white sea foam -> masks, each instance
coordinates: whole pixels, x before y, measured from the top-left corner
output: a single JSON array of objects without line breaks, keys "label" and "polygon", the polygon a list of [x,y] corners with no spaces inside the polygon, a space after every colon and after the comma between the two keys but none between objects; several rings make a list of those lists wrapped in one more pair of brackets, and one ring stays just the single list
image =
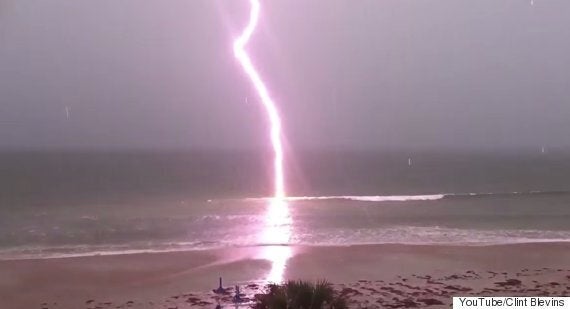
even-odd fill
[{"label": "white sea foam", "polygon": [[380,202],[387,201],[410,201],[433,200],[438,200],[443,198],[446,196],[443,194],[436,194],[432,195],[403,195],[381,196],[330,196],[310,197],[306,196],[302,197],[289,197],[286,199],[292,201],[305,200],[329,200],[340,199],[358,201]]},{"label": "white sea foam", "polygon": [[526,230],[488,230],[462,229],[431,226],[391,226],[393,227],[377,228],[334,229],[310,230],[297,232],[292,241],[297,244],[316,245],[336,245],[334,246],[369,244],[402,244],[425,245],[490,245],[539,242],[570,242],[570,231]]},{"label": "white sea foam", "polygon": [[[399,201],[397,202],[414,201],[421,201],[438,200],[444,198],[447,194],[434,194],[432,195],[390,195],[382,196],[378,195],[372,196],[357,196],[353,195],[333,196],[297,196],[299,197],[292,196],[284,198],[287,201],[299,201],[322,200],[348,200],[355,201],[376,202]],[[265,201],[273,198],[248,198],[245,200],[256,201]]]},{"label": "white sea foam", "polygon": [[373,228],[313,229],[303,228],[293,229],[292,236],[288,243],[262,243],[256,235],[228,233],[216,241],[176,242],[160,242],[146,243],[142,242],[119,245],[74,245],[52,247],[28,246],[0,250],[0,260],[23,259],[38,259],[89,256],[147,253],[191,251],[239,247],[248,247],[282,245],[301,246],[340,246],[363,245],[398,244],[411,245],[427,245],[482,246],[527,243],[562,242],[570,242],[570,231],[528,230],[483,230],[451,228],[434,226],[390,226],[392,227]]},{"label": "white sea foam", "polygon": [[[445,193],[431,194],[409,195],[342,195],[320,196],[293,196],[285,197],[285,201],[298,201],[321,200],[345,200],[371,202],[394,202],[421,201],[434,201],[449,197],[458,198],[496,196],[536,195],[557,194],[570,194],[570,191],[545,191],[533,190],[531,191],[494,192],[481,192],[459,193]],[[265,201],[273,199],[273,197],[262,197],[258,198],[246,198],[245,201]]]}]

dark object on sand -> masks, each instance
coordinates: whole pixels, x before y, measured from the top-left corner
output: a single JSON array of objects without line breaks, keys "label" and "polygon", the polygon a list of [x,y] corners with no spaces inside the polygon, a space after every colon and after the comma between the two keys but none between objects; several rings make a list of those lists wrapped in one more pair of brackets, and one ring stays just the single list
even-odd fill
[{"label": "dark object on sand", "polygon": [[226,290],[222,287],[222,277],[219,277],[219,286],[218,288],[213,290],[214,293],[217,294],[226,294]]},{"label": "dark object on sand", "polygon": [[522,282],[520,280],[516,279],[509,279],[504,282],[495,282],[495,285],[502,286],[500,287],[513,286],[517,286],[521,285]]},{"label": "dark object on sand", "polygon": [[436,299],[430,298],[426,298],[428,299],[419,299],[418,301],[423,303],[428,306],[435,305],[443,305],[445,304],[441,301]]},{"label": "dark object on sand", "polygon": [[236,285],[235,288],[235,294],[233,298],[232,299],[233,303],[241,303],[247,301],[247,300],[242,298],[242,296],[245,296],[245,294],[241,293],[238,285]]},{"label": "dark object on sand", "polygon": [[461,292],[467,292],[472,290],[471,288],[458,286],[456,285],[447,285],[449,286],[445,286],[444,288],[449,290]]}]

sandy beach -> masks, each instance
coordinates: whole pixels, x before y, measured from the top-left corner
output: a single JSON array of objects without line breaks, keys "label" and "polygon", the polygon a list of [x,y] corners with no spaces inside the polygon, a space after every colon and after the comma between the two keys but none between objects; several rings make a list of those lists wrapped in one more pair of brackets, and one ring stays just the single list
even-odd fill
[{"label": "sandy beach", "polygon": [[[540,295],[563,296],[570,294],[570,243],[535,243],[486,246],[365,245],[343,247],[293,247],[283,275],[285,279],[305,279],[312,280],[325,278],[333,283],[338,291],[349,297],[351,306],[373,308],[381,306],[395,308],[401,307],[448,306],[453,295]],[[266,277],[275,265],[264,258],[273,247],[256,247],[184,252],[154,253],[31,260],[0,261],[0,308],[169,308],[214,307],[217,302],[229,305],[231,296],[227,295],[221,298],[210,291],[217,286],[217,278],[223,275],[225,287],[239,284],[248,298],[263,290]]]}]

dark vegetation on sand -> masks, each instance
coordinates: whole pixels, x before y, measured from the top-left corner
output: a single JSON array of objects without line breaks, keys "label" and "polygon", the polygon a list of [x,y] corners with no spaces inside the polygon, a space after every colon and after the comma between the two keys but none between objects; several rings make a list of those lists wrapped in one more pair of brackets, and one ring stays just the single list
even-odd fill
[{"label": "dark vegetation on sand", "polygon": [[343,309],[347,308],[347,303],[345,298],[337,293],[329,282],[323,280],[315,283],[304,281],[290,281],[282,285],[272,284],[268,286],[268,291],[264,294],[257,294],[255,297],[255,303],[253,308],[258,309]]}]

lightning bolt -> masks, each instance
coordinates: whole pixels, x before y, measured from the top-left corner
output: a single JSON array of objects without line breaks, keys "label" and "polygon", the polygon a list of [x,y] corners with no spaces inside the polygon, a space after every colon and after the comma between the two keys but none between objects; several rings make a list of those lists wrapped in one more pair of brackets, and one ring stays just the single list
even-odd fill
[{"label": "lightning bolt", "polygon": [[259,0],[250,0],[250,18],[247,25],[239,37],[234,40],[233,50],[235,56],[248,76],[257,92],[267,113],[271,127],[270,132],[270,137],[272,146],[274,153],[274,198],[281,201],[285,196],[283,162],[284,159],[281,129],[281,121],[278,110],[275,103],[272,99],[266,87],[245,49],[245,48],[253,33],[258,23],[260,12],[260,4]]}]

